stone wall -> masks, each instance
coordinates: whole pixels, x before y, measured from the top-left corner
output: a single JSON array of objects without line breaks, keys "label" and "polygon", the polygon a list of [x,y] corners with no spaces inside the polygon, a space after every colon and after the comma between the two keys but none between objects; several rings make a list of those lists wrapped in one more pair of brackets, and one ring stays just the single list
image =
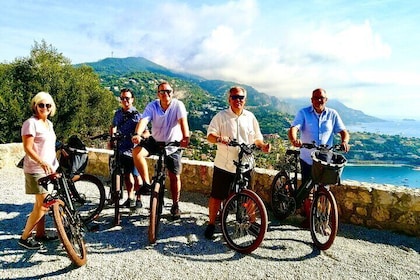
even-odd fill
[{"label": "stone wall", "polygon": [[[354,181],[344,181],[342,185],[331,188],[336,198],[339,209],[340,222],[359,225],[371,228],[384,229],[403,233],[420,237],[420,189],[413,189],[388,185],[366,184]],[[182,188],[186,191],[201,193],[208,196],[210,192],[213,170],[213,164],[209,162],[183,160]],[[89,162],[85,173],[109,177],[108,162],[109,156],[112,152],[107,150],[89,149]],[[270,185],[277,171],[256,168],[252,183],[253,188],[268,206],[270,198]],[[0,168],[13,167],[24,154],[21,143],[0,144]],[[153,157],[148,160],[149,167],[152,171],[155,159]]]}]

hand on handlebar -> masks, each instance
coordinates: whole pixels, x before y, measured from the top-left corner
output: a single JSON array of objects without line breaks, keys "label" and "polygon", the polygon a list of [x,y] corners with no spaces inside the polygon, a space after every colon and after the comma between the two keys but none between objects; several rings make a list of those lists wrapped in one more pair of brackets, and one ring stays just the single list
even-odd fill
[{"label": "hand on handlebar", "polygon": [[188,146],[189,142],[189,137],[184,137],[180,142],[180,146],[184,148],[186,148]]},{"label": "hand on handlebar", "polygon": [[260,147],[261,151],[263,151],[265,153],[269,153],[271,150],[271,144],[269,143],[267,143],[265,144]]},{"label": "hand on handlebar", "polygon": [[132,140],[133,143],[137,145],[138,144],[141,142],[142,136],[138,135],[133,135],[131,140]]},{"label": "hand on handlebar", "polygon": [[295,140],[292,140],[291,142],[294,147],[301,147],[302,145],[302,141],[299,139]]},{"label": "hand on handlebar", "polygon": [[341,150],[347,153],[350,149],[350,145],[346,142],[344,142],[346,141],[342,142],[340,146]]},{"label": "hand on handlebar", "polygon": [[224,144],[226,144],[226,145],[230,143],[231,142],[231,138],[227,136],[220,136],[219,138],[218,136],[216,142]]}]

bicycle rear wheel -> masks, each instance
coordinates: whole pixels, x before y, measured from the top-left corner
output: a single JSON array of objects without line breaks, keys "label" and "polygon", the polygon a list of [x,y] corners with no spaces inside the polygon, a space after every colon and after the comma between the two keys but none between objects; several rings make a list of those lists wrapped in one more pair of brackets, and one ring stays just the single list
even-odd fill
[{"label": "bicycle rear wheel", "polygon": [[66,251],[68,256],[75,265],[79,267],[84,265],[87,261],[87,252],[83,238],[83,233],[82,222],[78,219],[79,217],[73,215],[69,209],[63,201],[59,200],[58,202],[53,205],[53,216],[55,224],[57,229],[58,235]]},{"label": "bicycle rear wheel", "polygon": [[152,189],[152,191],[150,201],[150,212],[149,221],[148,236],[149,242],[150,244],[154,244],[156,242],[159,229],[160,220],[163,207],[163,197],[164,187],[158,182],[157,181]]},{"label": "bicycle rear wheel", "polygon": [[315,193],[311,208],[310,224],[310,228],[311,236],[316,247],[321,250],[326,250],[330,248],[334,241],[337,234],[338,228],[338,211],[336,201],[332,193],[328,190],[323,187],[319,187]]},{"label": "bicycle rear wheel", "polygon": [[222,212],[221,227],[222,225],[222,233],[229,247],[241,253],[248,254],[255,250],[260,245],[264,238],[267,228],[267,214],[265,206],[259,196],[250,190],[244,190],[231,196],[224,205]]},{"label": "bicycle rear wheel", "polygon": [[111,198],[113,202],[114,208],[114,225],[116,226],[120,225],[121,221],[121,213],[120,209],[121,207],[120,201],[122,197],[122,191],[124,184],[123,180],[123,176],[117,173],[117,171],[115,171],[112,175],[111,194]]},{"label": "bicycle rear wheel", "polygon": [[103,209],[105,202],[105,189],[101,181],[96,177],[92,175],[87,174],[83,174],[77,181],[73,182],[74,188],[72,188],[72,192],[74,192],[74,206],[80,215],[83,222],[87,224],[97,218]]},{"label": "bicycle rear wheel", "polygon": [[277,174],[273,180],[271,188],[271,206],[274,216],[279,220],[283,220],[287,218],[291,214],[295,212],[296,208],[296,202],[293,196],[294,189],[291,181],[286,171],[281,171]]}]

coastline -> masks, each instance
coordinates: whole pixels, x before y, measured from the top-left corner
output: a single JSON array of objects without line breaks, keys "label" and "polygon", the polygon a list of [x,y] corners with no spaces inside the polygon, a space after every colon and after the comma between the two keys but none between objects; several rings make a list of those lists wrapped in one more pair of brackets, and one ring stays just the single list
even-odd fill
[{"label": "coastline", "polygon": [[376,162],[367,161],[363,161],[365,162],[349,162],[345,165],[348,166],[369,166],[388,167],[410,167],[414,170],[419,170],[420,172],[420,167],[410,164],[400,163],[384,162],[380,162],[374,161]]}]

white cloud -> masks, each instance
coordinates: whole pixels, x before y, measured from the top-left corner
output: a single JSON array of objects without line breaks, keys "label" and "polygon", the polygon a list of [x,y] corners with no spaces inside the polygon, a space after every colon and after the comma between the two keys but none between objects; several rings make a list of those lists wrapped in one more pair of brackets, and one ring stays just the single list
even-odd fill
[{"label": "white cloud", "polygon": [[327,57],[347,63],[356,64],[365,61],[374,60],[380,58],[388,58],[391,54],[391,47],[383,42],[379,34],[377,34],[373,31],[369,22],[366,21],[362,24],[346,24],[336,30],[337,26],[330,26],[322,28],[318,30],[314,30],[310,33],[309,49],[323,57]]},{"label": "white cloud", "polygon": [[[28,55],[34,40],[45,39],[74,63],[95,61],[112,55],[116,57],[141,56],[174,70],[189,72],[210,79],[222,79],[250,85],[265,93],[282,97],[307,97],[314,87],[324,87],[340,100],[344,99],[357,108],[380,103],[379,110],[385,106],[384,93],[395,96],[395,93],[408,96],[418,88],[420,79],[417,65],[419,40],[415,23],[418,22],[413,6],[409,9],[400,5],[388,9],[387,3],[373,2],[369,4],[315,1],[260,1],[252,0],[178,1],[128,0],[117,4],[107,1],[88,1],[76,5],[64,1],[48,6],[44,0],[35,0],[21,7],[11,2],[5,1],[5,10],[10,10],[0,21],[0,31],[4,36],[0,40],[2,52],[0,59]],[[385,17],[383,12],[393,16]]]}]

